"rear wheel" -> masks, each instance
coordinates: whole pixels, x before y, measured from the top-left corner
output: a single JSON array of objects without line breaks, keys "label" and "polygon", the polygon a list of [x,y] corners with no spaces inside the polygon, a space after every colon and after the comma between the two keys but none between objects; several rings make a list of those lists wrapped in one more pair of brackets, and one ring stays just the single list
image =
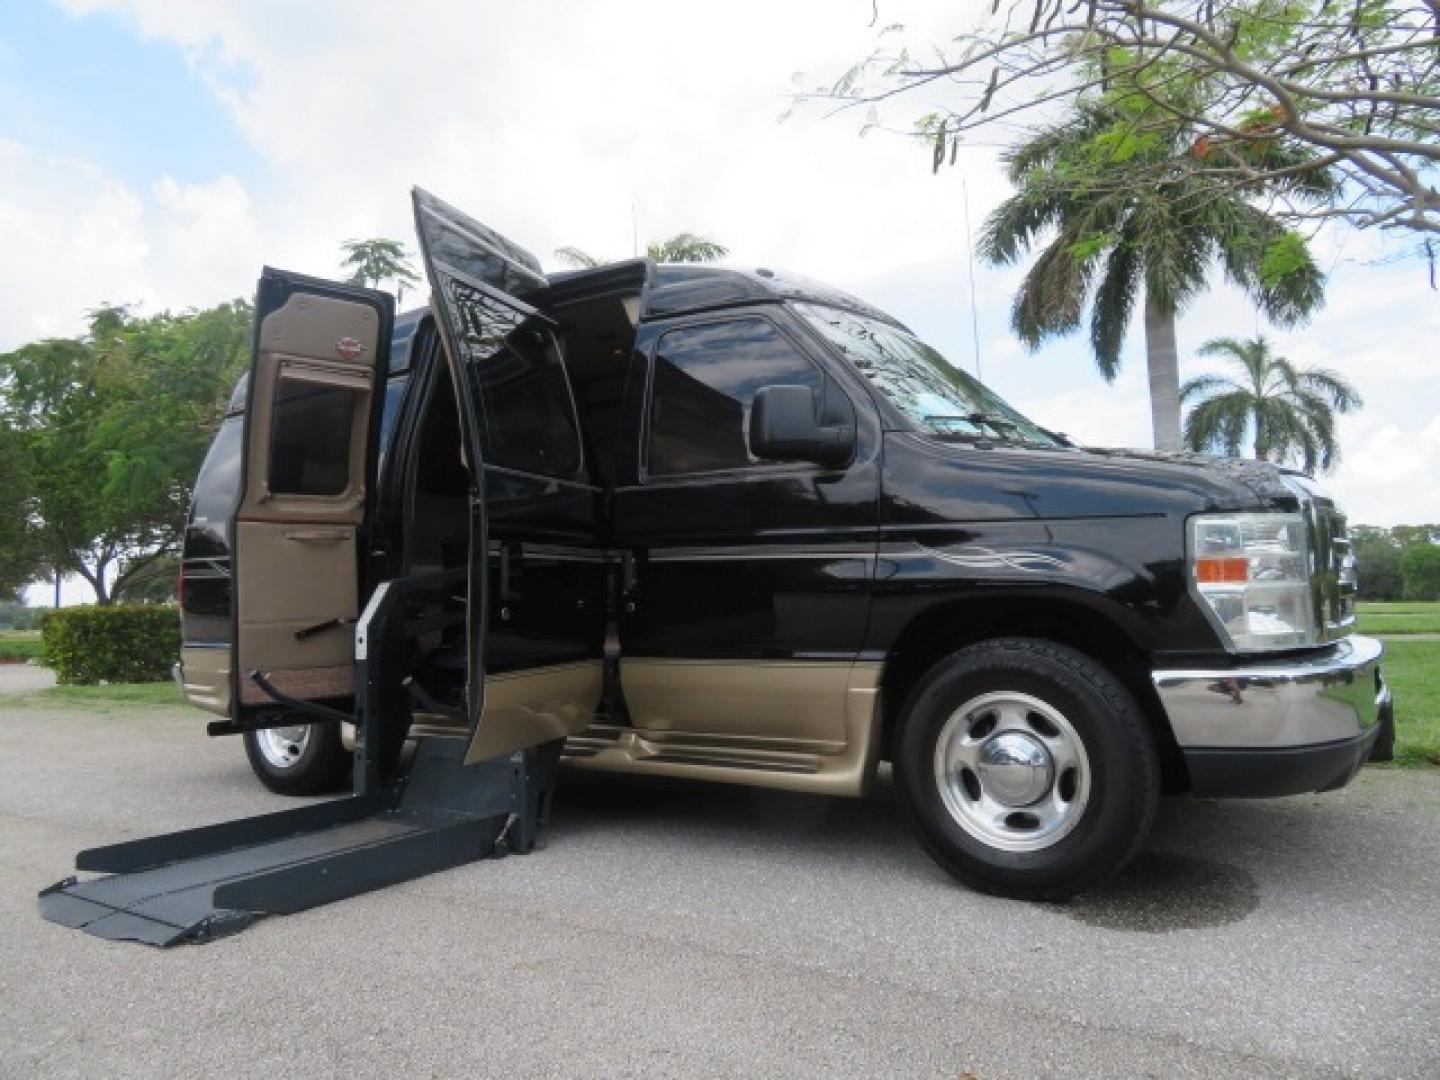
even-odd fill
[{"label": "rear wheel", "polygon": [[350,774],[352,754],[343,747],[337,722],[323,722],[312,724],[270,728],[244,733],[246,753],[255,775],[273,792],[290,795],[305,795],[329,792],[341,786]]},{"label": "rear wheel", "polygon": [[1008,638],[973,645],[941,661],[915,688],[906,707],[893,765],[904,803],[922,844],[938,863],[965,884],[986,892],[1032,900],[1059,900],[1097,885],[1124,866],[1144,842],[1153,821],[1161,782],[1154,740],[1136,702],[1120,681],[1089,657],[1067,647],[1035,639]]}]

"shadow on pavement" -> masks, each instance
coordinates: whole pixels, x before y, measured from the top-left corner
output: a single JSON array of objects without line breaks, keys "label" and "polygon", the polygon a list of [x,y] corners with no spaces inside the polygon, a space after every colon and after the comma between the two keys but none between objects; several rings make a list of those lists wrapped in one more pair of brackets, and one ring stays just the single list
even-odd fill
[{"label": "shadow on pavement", "polygon": [[1142,851],[1128,867],[1103,887],[1056,907],[1067,916],[1090,925],[1113,930],[1153,933],[1213,927],[1239,922],[1259,905],[1259,889],[1251,873],[1239,867],[1187,855],[1148,850]]}]

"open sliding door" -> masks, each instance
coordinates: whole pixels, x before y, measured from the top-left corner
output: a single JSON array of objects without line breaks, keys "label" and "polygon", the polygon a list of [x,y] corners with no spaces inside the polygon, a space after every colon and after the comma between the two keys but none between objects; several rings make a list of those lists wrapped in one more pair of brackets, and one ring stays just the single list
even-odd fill
[{"label": "open sliding door", "polygon": [[471,479],[470,579],[468,598],[467,708],[471,739],[465,760],[474,762],[577,733],[589,725],[601,693],[606,570],[600,535],[600,492],[588,482],[575,408],[559,342],[551,320],[516,294],[531,297],[549,284],[532,255],[419,188],[414,195],[417,228],[436,315],[458,399],[464,450]]}]

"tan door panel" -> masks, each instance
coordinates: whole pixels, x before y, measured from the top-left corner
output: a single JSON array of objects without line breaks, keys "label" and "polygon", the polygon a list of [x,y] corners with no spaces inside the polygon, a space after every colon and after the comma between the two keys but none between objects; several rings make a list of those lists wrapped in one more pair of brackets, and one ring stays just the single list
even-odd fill
[{"label": "tan door panel", "polygon": [[465,762],[473,763],[584,731],[591,722],[602,691],[602,662],[587,660],[575,663],[489,676],[484,681],[484,716],[467,750]]},{"label": "tan door panel", "polygon": [[300,698],[339,696],[352,692],[354,621],[358,613],[357,532],[365,510],[368,447],[382,313],[369,303],[298,291],[262,320],[252,365],[243,492],[234,534],[238,629],[236,648],[241,701],[251,705],[271,700],[248,676],[259,670],[281,691]]},{"label": "tan door panel", "polygon": [[[239,580],[245,593],[239,662],[242,676],[242,698],[248,702],[265,700],[265,695],[247,680],[251,670],[272,673],[271,681],[284,691],[298,681],[281,673],[304,669],[340,669],[343,679],[332,672],[319,682],[308,680],[305,685],[322,693],[305,693],[301,696],[326,696],[350,692],[350,668],[353,661],[353,621],[359,612],[356,573],[356,531],[354,526],[327,526],[325,539],[308,539],[317,530],[289,523],[241,522],[238,527]],[[344,620],[341,624],[297,640],[296,633],[333,620]]]}]

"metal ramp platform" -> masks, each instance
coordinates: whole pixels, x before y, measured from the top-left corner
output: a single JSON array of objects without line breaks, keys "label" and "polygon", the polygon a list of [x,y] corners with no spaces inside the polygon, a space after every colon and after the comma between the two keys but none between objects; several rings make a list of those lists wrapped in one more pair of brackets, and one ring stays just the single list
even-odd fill
[{"label": "metal ramp platform", "polygon": [[263,915],[292,913],[495,855],[532,850],[554,776],[558,748],[531,750],[467,766],[462,763],[463,741],[426,739],[419,744],[409,779],[385,791],[80,852],[76,869],[109,875],[88,880],[66,879],[40,893],[40,911],[46,919],[103,938],[163,946],[209,940],[242,930]]},{"label": "metal ramp platform", "polygon": [[263,915],[292,913],[491,856],[534,850],[555,783],[561,745],[558,740],[467,766],[467,738],[421,737],[407,775],[395,780],[409,717],[402,699],[417,692],[407,674],[408,641],[457,617],[409,614],[408,600],[464,581],[463,569],[381,582],[356,625],[355,710],[353,716],[285,697],[257,671],[250,677],[289,710],[281,722],[292,723],[306,715],[354,720],[357,730],[352,797],[83,851],[76,857],[76,870],[108,875],[83,881],[68,877],[39,893],[40,912],[47,920],[103,938],[164,946],[209,940],[240,931]]}]

